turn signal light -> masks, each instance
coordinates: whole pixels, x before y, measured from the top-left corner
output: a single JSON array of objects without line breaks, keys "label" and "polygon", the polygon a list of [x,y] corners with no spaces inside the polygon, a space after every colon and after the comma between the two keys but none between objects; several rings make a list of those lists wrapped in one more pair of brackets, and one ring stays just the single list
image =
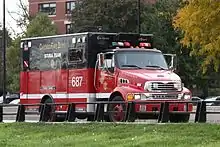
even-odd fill
[{"label": "turn signal light", "polygon": [[127,97],[128,102],[129,100],[133,100],[134,99],[134,95],[132,94],[128,94]]}]

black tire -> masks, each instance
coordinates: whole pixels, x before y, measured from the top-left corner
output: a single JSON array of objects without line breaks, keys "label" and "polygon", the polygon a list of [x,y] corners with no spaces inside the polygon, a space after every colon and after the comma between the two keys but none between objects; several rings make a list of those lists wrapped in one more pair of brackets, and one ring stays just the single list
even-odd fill
[{"label": "black tire", "polygon": [[[120,104],[114,103],[116,104],[109,104],[107,109],[108,113],[108,116],[106,117],[105,118],[106,121],[113,122],[124,122],[126,117],[126,111],[127,107],[126,104]],[[124,101],[124,99],[120,96],[116,96],[111,100],[112,102],[119,101]],[[134,122],[135,120],[135,118],[130,118],[129,122]],[[116,111],[115,113],[112,111]]]},{"label": "black tire", "polygon": [[[54,114],[55,110],[55,107],[50,105],[49,104],[49,109],[47,113],[48,115],[47,114],[44,121],[49,122],[57,121],[56,120],[56,115]],[[52,99],[51,98],[47,98],[44,103],[45,104],[53,103]],[[41,107],[40,105],[39,111],[41,112]]]},{"label": "black tire", "polygon": [[189,122],[190,114],[171,114],[170,117],[170,122],[173,123],[184,123]]}]

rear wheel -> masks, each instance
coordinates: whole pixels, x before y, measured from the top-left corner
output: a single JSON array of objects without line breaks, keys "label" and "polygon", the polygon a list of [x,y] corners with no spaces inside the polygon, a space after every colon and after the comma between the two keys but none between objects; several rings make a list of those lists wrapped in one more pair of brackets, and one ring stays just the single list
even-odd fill
[{"label": "rear wheel", "polygon": [[188,122],[190,117],[190,114],[171,114],[170,117],[170,122],[176,123],[181,122]]},{"label": "rear wheel", "polygon": [[[114,104],[109,104],[108,107],[108,118],[104,118],[108,121],[113,122],[121,122],[125,121],[126,113],[126,111],[127,107],[125,103],[120,103],[122,104],[118,103],[118,104],[116,103]],[[117,101],[121,101],[121,102],[125,100],[120,96],[115,96],[111,101],[113,102]],[[130,121],[131,122],[135,121],[135,118],[130,118],[129,122]]]},{"label": "rear wheel", "polygon": [[[49,122],[55,121],[56,119],[56,115],[54,114],[55,110],[55,107],[51,105],[49,105],[48,112],[45,113],[47,113],[45,117],[44,121]],[[51,98],[47,98],[44,103],[44,104],[48,104],[53,103],[52,99]],[[39,108],[41,113],[42,110],[42,107]]]}]

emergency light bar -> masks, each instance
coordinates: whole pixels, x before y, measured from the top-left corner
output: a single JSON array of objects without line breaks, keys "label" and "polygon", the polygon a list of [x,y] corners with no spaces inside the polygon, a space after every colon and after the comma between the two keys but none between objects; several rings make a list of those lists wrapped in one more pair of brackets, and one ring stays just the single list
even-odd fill
[{"label": "emergency light bar", "polygon": [[[128,42],[112,42],[112,46],[119,48],[120,47],[129,47],[133,48],[133,46],[130,46],[132,45]],[[151,47],[151,43],[147,43],[143,42],[141,44],[140,42],[138,46],[135,47],[138,48],[147,48]]]},{"label": "emergency light bar", "polygon": [[130,47],[130,43],[128,42],[112,42],[112,46],[121,47],[119,46],[126,47]]}]

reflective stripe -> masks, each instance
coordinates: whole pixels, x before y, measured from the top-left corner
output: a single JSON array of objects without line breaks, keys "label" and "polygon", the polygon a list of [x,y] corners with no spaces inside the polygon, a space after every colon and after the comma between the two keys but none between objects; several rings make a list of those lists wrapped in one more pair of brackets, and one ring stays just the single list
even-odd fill
[{"label": "reflective stripe", "polygon": [[[71,93],[67,94],[50,94],[52,97],[56,99],[57,98],[63,99],[68,98],[109,98],[111,94],[112,93]],[[48,94],[21,94],[20,97],[22,99],[27,99],[25,98],[32,99],[40,99],[44,96]]]}]

